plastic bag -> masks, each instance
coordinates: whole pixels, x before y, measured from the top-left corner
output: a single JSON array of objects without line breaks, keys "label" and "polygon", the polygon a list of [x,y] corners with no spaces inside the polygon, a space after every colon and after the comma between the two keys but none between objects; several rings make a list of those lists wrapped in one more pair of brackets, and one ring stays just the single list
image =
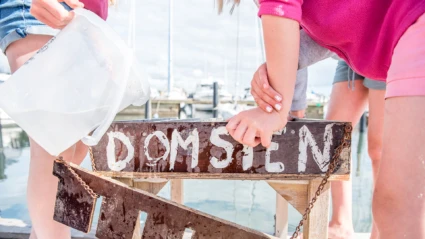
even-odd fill
[{"label": "plastic bag", "polygon": [[[150,95],[148,78],[137,65],[135,58],[131,50],[111,27],[95,14],[84,9],[75,9],[75,17],[61,32],[38,51],[36,55],[11,76],[9,80],[0,86],[0,107],[34,140],[48,152],[56,156],[80,140],[89,145],[96,145],[112,122],[117,113],[131,104],[142,105],[148,100]],[[93,135],[89,135],[94,130]]]}]

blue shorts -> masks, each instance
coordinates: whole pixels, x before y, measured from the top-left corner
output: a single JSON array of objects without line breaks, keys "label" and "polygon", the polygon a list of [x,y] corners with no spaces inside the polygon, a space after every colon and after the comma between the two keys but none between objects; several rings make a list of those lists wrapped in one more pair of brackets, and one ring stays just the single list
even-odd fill
[{"label": "blue shorts", "polygon": [[385,81],[381,81],[370,79],[356,73],[349,67],[345,61],[339,60],[338,63],[335,74],[333,84],[340,82],[348,82],[348,83],[350,87],[350,80],[363,80],[363,84],[366,88],[376,90],[385,90],[386,88],[386,83]]},{"label": "blue shorts", "polygon": [[[29,34],[42,35],[49,35],[54,36],[60,31],[47,26],[36,19],[30,14],[31,0],[0,0],[0,48],[4,53],[8,46],[15,41],[24,38]],[[66,9],[70,10],[70,8],[65,4],[63,4]]]}]

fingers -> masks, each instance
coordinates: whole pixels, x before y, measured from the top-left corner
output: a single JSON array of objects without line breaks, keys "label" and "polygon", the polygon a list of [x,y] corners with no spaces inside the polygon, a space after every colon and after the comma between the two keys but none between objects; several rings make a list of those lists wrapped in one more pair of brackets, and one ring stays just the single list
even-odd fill
[{"label": "fingers", "polygon": [[[57,22],[53,22],[44,16],[47,15],[51,15],[46,10],[42,9],[37,9],[31,8],[31,15],[32,15],[38,19],[41,22],[45,24],[50,27],[55,28],[59,28]],[[46,13],[40,13],[40,11]]]},{"label": "fingers", "polygon": [[261,143],[264,147],[268,148],[270,146],[273,132],[269,131],[261,131],[260,134],[261,139]]},{"label": "fingers", "polygon": [[252,82],[251,86],[251,93],[255,99],[257,95],[256,103],[257,102],[258,104],[260,100],[257,101],[257,99],[261,99],[261,101],[263,101],[268,105],[264,108],[262,107],[260,107],[264,110],[265,109],[265,111],[270,112],[272,111],[272,107],[278,111],[279,111],[283,108],[282,107],[281,103],[270,97],[269,95],[265,94],[265,93],[261,87],[258,86],[256,82]]},{"label": "fingers", "polygon": [[256,80],[258,85],[264,87],[262,88],[266,88],[269,87],[268,76],[266,64],[264,62],[259,68],[255,77]]},{"label": "fingers", "polygon": [[273,108],[259,97],[253,90],[252,93],[251,93],[255,101],[260,108],[264,111],[270,113],[273,111]]},{"label": "fingers", "polygon": [[278,102],[281,102],[282,100],[282,96],[270,86],[268,78],[267,69],[265,64],[262,64],[258,70],[258,74],[257,81],[258,86],[261,86],[261,88],[264,92],[266,94],[270,97],[274,99]]},{"label": "fingers", "polygon": [[237,127],[234,132],[232,136],[235,140],[243,144],[244,144],[243,139],[248,128],[248,126],[245,121],[241,121],[241,122]]},{"label": "fingers", "polygon": [[31,8],[31,14],[35,17],[40,21],[45,24],[53,28],[57,29],[61,29],[67,25],[65,23],[60,21],[56,18],[49,12],[46,9],[42,8]]},{"label": "fingers", "polygon": [[244,142],[242,143],[251,147],[254,147],[260,144],[261,141],[260,138],[256,137],[257,133],[257,129],[254,127],[249,127],[245,133],[245,134],[242,141]]},{"label": "fingers", "polygon": [[[260,108],[267,112],[271,112],[273,108],[278,111],[282,110],[282,105],[281,103],[282,99],[281,95],[274,90],[269,84],[267,74],[267,69],[265,63],[259,67],[259,68],[255,74],[251,83],[251,93],[256,101]],[[261,101],[265,102],[268,105],[264,105]],[[262,100],[256,100],[260,98]]]},{"label": "fingers", "polygon": [[233,124],[228,127],[227,127],[230,134],[235,140],[242,144],[247,145],[251,147],[254,147],[260,144],[261,140],[257,137],[257,128],[255,124],[251,124],[250,127],[247,122],[243,121],[242,121],[234,128]]},{"label": "fingers", "polygon": [[84,6],[84,4],[78,0],[61,0],[58,2],[64,2],[70,7],[74,9],[75,8],[79,8],[77,7],[83,8]]},{"label": "fingers", "polygon": [[52,14],[55,19],[63,24],[68,22],[72,19],[71,17],[71,13],[64,8],[58,1],[42,1],[42,7],[46,10]]},{"label": "fingers", "polygon": [[69,12],[56,0],[33,0],[31,8],[31,14],[42,22],[51,27],[54,28],[60,29],[67,25],[72,19],[74,15],[74,12]]},{"label": "fingers", "polygon": [[271,140],[273,132],[277,127],[279,128],[276,118],[280,118],[279,114],[275,112],[271,114],[264,113],[261,109],[257,108],[245,111],[229,119],[226,127],[228,131],[233,138],[240,143],[253,147],[257,146],[260,142],[264,147],[269,147],[271,143]]},{"label": "fingers", "polygon": [[229,119],[228,120],[228,124],[227,122],[226,128],[231,136],[233,137],[234,133],[234,132],[239,124],[241,119],[239,115],[237,115]]}]

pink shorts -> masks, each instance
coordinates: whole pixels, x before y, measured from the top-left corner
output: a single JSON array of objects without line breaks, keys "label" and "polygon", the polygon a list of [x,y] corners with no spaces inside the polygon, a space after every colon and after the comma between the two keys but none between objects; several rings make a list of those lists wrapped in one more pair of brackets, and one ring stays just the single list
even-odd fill
[{"label": "pink shorts", "polygon": [[392,58],[392,62],[388,72],[386,98],[401,96],[425,96],[425,14],[424,14],[411,26],[410,26],[400,39],[394,50]]}]

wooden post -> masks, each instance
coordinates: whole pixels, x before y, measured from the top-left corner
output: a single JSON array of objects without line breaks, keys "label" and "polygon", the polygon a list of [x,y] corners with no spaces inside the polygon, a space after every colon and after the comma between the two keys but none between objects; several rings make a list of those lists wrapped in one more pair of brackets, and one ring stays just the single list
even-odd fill
[{"label": "wooden post", "polygon": [[[310,213],[308,218],[304,225],[303,234],[303,239],[327,239],[328,231],[329,204],[330,194],[330,183],[328,182],[325,186],[323,191],[317,199],[313,208]],[[316,180],[311,180],[308,189],[308,195],[307,204],[314,197],[317,190],[322,180],[321,178]]]},{"label": "wooden post", "polygon": [[174,179],[170,180],[171,198],[171,200],[180,204],[184,204],[184,184],[183,179]]},{"label": "wooden post", "polygon": [[218,117],[218,111],[217,107],[219,103],[219,89],[218,82],[214,82],[213,85],[213,117],[216,118]]},{"label": "wooden post", "polygon": [[151,100],[148,100],[145,105],[145,119],[151,119],[152,117],[152,109],[151,109],[152,107]]},{"label": "wooden post", "polygon": [[300,213],[303,214],[308,204],[308,192],[309,180],[290,180],[280,181],[274,180],[276,181],[268,181],[268,184],[289,203]]},{"label": "wooden post", "polygon": [[288,203],[285,198],[284,198],[278,193],[276,193],[276,209],[275,236],[282,239],[287,239],[288,233]]},{"label": "wooden post", "polygon": [[359,133],[357,149],[357,161],[356,176],[359,176],[360,174],[361,165],[362,157],[362,153],[364,146],[365,131],[366,125],[366,113],[364,112],[360,119],[359,126]]}]

